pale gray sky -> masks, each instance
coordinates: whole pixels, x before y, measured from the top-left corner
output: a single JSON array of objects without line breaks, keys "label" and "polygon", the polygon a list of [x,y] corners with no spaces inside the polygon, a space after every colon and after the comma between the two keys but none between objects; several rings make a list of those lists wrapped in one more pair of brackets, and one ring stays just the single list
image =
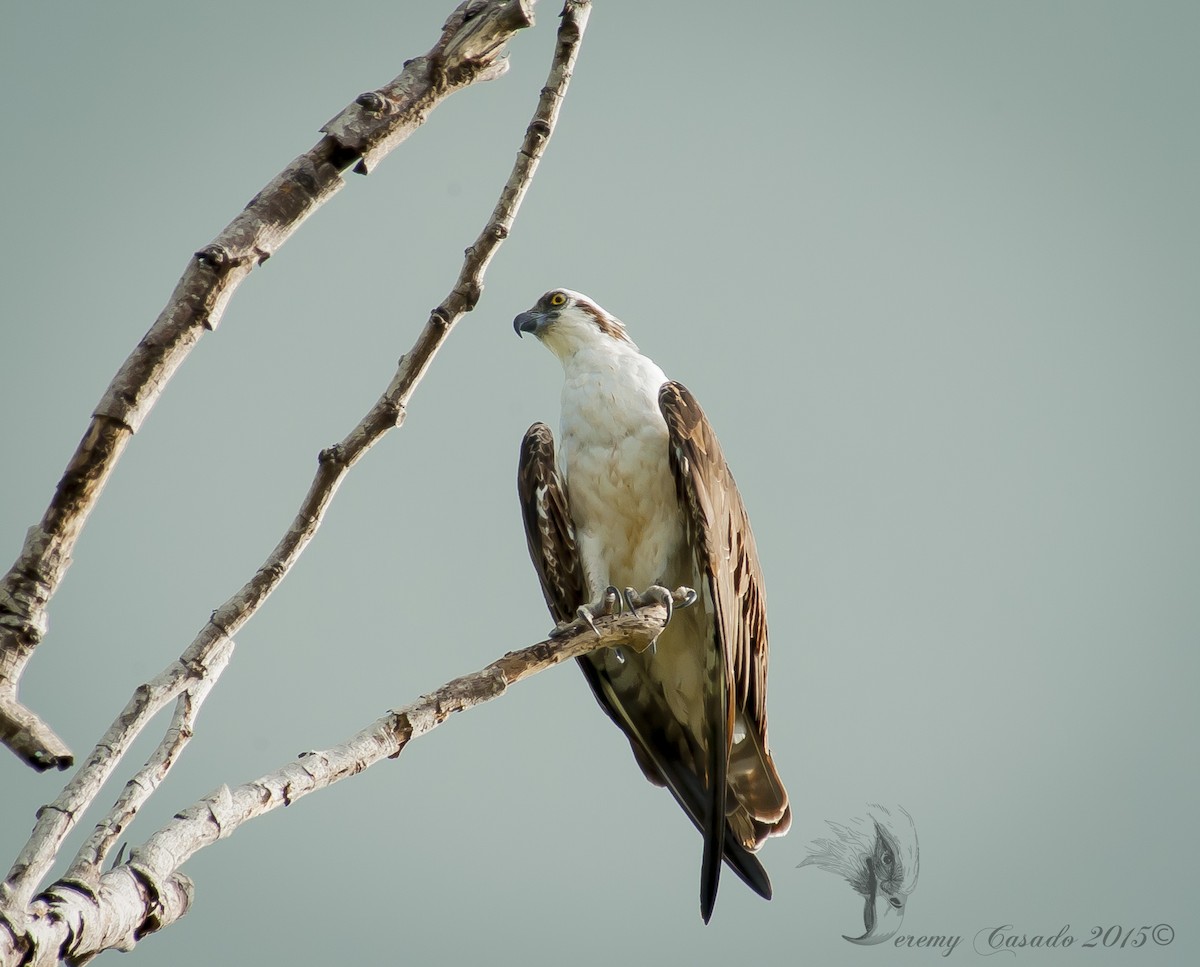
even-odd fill
[{"label": "pale gray sky", "polygon": [[[1200,576],[1198,314],[1200,8],[1191,3],[760,3],[738,17],[729,5],[598,0],[558,132],[478,308],[456,331],[412,404],[408,422],[355,468],[297,570],[246,629],[183,761],[131,833],[137,842],[194,798],[340,740],[384,711],[542,635],[549,624],[525,549],[513,484],[518,441],[533,419],[558,420],[559,365],[542,347],[512,335],[511,318],[552,285],[582,289],[623,319],[643,350],[697,394],[718,429],[753,519],[767,580],[772,634],[771,741],[794,803],[793,833],[763,851],[777,894],[767,905],[727,875],[710,928],[697,917],[700,839],[665,792],[649,787],[574,668],[553,670],[416,743],[399,759],[248,827],[186,865],[198,888],[193,913],[131,955],[136,963],[419,961],[526,963],[927,963],[936,953],[852,948],[840,934],[861,929],[861,902],[830,874],[797,867],[809,841],[874,801],[905,806],[921,831],[921,876],[903,932],[967,936],[1003,924],[1034,934],[1069,925],[1079,947],[1094,926],[1173,924],[1178,940],[1124,958],[1193,964],[1197,955],[1190,834],[1194,821]],[[105,384],[161,308],[185,263],[345,104],[431,45],[452,2],[361,2],[334,17],[320,4],[143,3],[8,4],[0,15],[3,211],[0,551],[9,561],[45,503]],[[318,450],[341,437],[374,401],[490,211],[545,76],[559,7],[542,0],[538,26],[515,43],[508,77],[457,95],[368,179],[357,177],[239,290],[218,331],[203,338],[127,451],[79,545],[22,693],[83,755],[138,683],[160,670],[270,551],[308,485]],[[34,776],[0,756],[0,862],[8,863],[63,776]],[[1021,964],[1060,964],[1064,954],[1025,953]]]}]

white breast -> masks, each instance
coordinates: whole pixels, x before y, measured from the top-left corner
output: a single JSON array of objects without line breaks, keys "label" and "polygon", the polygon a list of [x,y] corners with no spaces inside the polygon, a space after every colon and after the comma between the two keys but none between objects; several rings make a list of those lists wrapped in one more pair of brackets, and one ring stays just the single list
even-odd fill
[{"label": "white breast", "polygon": [[657,394],[667,377],[653,362],[635,351],[616,353],[579,353],[567,367],[563,391],[560,460],[566,481],[585,574],[594,598],[609,584],[643,590],[648,586],[669,580],[668,567],[683,538],[683,525],[668,460],[668,432],[658,407]]},{"label": "white breast", "polygon": [[[667,428],[657,404],[658,391],[667,378],[658,366],[634,350],[606,348],[606,352],[578,353],[565,364],[566,379],[563,387],[560,462],[566,482],[578,546],[592,602],[610,585],[641,591],[651,585],[702,587],[687,546],[683,515],[669,465]],[[678,612],[660,638],[654,651],[625,655],[619,648],[597,655],[616,691],[632,701],[636,695],[660,695],[677,720],[699,735],[703,734],[707,653],[712,631],[704,594],[694,607]]]}]

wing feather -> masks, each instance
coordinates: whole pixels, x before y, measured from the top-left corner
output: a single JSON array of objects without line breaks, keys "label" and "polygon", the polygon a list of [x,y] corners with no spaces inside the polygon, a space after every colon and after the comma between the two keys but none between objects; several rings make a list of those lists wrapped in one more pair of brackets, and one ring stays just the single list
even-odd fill
[{"label": "wing feather", "polygon": [[[737,487],[712,428],[695,398],[681,383],[667,382],[659,391],[659,405],[668,428],[671,466],[675,475],[678,494],[687,516],[698,572],[707,579],[714,608],[714,646],[725,661],[728,782],[738,804],[729,817],[747,848],[756,849],[769,834],[783,834],[790,823],[789,800],[768,752],[766,707],[768,640],[763,580],[751,526]],[[744,730],[742,742],[731,741]]]},{"label": "wing feather", "polygon": [[585,603],[586,590],[566,493],[556,464],[553,434],[548,425],[538,422],[529,427],[521,443],[518,471],[518,489],[529,553],[538,575],[548,608],[556,622],[571,620],[580,606]]}]

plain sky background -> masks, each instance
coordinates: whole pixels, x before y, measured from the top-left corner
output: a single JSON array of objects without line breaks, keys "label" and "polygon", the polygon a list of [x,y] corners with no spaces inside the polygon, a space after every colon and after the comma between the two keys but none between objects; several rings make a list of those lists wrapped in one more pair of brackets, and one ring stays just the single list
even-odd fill
[{"label": "plain sky background", "polygon": [[[185,757],[130,834],[136,843],[194,799],[341,740],[387,710],[541,636],[550,626],[525,548],[513,483],[519,439],[532,420],[558,421],[559,364],[533,340],[517,341],[510,320],[553,285],[582,289],[623,319],[644,351],[697,394],[719,432],[754,522],[771,604],[771,743],[794,804],[793,832],[763,851],[777,894],[768,905],[727,874],[711,927],[697,917],[700,839],[666,793],[648,785],[573,667],[553,670],[413,744],[402,757],[248,826],[185,865],[198,887],[192,914],[133,953],[128,963],[467,963],[924,964],[937,953],[849,946],[840,934],[861,931],[861,901],[835,876],[798,865],[810,840],[874,802],[905,806],[920,830],[921,872],[903,933],[964,935],[960,963],[979,929],[1007,923],[1030,935],[1070,926],[1075,950],[1022,954],[1016,963],[1196,963],[1195,809],[1200,562],[1200,243],[1200,5],[1184,2],[657,3],[598,0],[557,134],[477,309],[461,323],[414,399],[407,421],[354,469],[300,565],[245,630]],[[2,127],[0,549],[6,566],[45,503],[108,380],[162,307],[187,261],[346,104],[430,47],[453,3],[183,3],[8,3],[0,13]],[[558,5],[543,0],[503,79],[457,94],[368,178],[356,177],[238,291],[218,330],[200,341],[127,451],[79,543],[22,693],[83,757],[135,687],[165,666],[272,549],[309,485],[318,450],[341,438],[375,400],[432,307],[444,297],[503,183],[549,65]],[[6,867],[64,775],[36,775],[0,754],[0,859]],[[1132,951],[1079,950],[1092,926],[1172,924],[1175,944]],[[143,761],[156,736],[133,750],[125,774]]]}]

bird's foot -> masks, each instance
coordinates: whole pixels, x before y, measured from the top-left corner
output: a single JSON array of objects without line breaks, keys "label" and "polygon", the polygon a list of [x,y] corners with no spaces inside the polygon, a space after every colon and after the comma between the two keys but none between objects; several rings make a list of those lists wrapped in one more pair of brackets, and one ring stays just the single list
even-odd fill
[{"label": "bird's foot", "polygon": [[[681,587],[673,591],[659,585],[653,585],[640,594],[634,589],[628,587],[624,589],[623,600],[632,615],[640,609],[652,605],[660,605],[665,608],[668,624],[675,608],[686,608],[693,604],[697,597],[696,592],[689,588]],[[657,644],[657,638],[647,646],[653,655]]]},{"label": "bird's foot", "polygon": [[669,622],[674,609],[689,607],[697,598],[696,591],[682,586],[674,591],[654,584],[641,594],[632,588],[626,588],[623,593],[611,584],[596,601],[578,608],[574,619],[560,623],[550,632],[550,637],[561,637],[577,632],[584,626],[589,627],[599,638],[599,631],[595,623],[596,619],[624,613],[627,608],[631,615],[645,607],[657,604],[665,608]]},{"label": "bird's foot", "polygon": [[561,637],[579,630],[586,625],[599,637],[599,632],[595,624],[596,619],[623,613],[621,594],[615,586],[608,586],[597,601],[582,606],[576,609],[576,617],[569,621],[559,623],[551,633],[550,637]]},{"label": "bird's foot", "polygon": [[631,612],[635,612],[641,608],[655,604],[663,606],[668,611],[668,621],[675,608],[683,609],[692,605],[697,599],[697,594],[692,588],[680,587],[672,591],[660,585],[653,585],[640,594],[632,588],[626,588],[622,596],[625,604]]}]

